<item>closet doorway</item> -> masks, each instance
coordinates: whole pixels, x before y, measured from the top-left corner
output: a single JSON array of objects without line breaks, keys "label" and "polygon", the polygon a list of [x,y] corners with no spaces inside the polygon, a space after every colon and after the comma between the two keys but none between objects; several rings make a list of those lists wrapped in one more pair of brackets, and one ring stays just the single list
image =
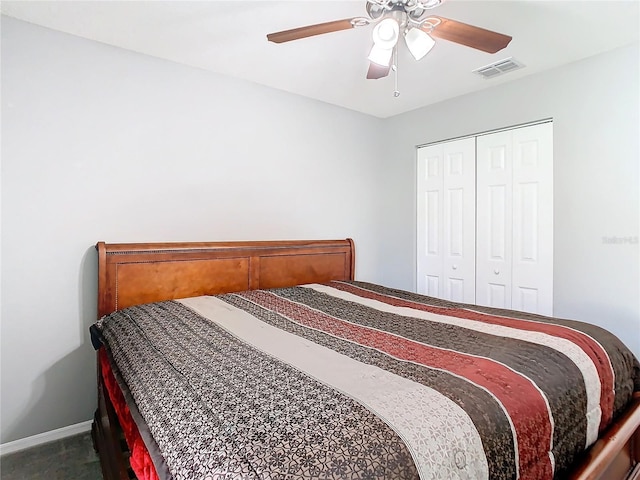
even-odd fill
[{"label": "closet doorway", "polygon": [[552,315],[553,301],[553,122],[545,121],[533,124],[420,146],[417,151],[417,289],[419,293],[459,302]]}]

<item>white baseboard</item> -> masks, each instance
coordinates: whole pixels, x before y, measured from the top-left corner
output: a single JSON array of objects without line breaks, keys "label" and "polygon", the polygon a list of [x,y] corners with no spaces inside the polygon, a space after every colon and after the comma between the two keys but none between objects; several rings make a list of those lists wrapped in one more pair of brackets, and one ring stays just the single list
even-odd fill
[{"label": "white baseboard", "polygon": [[46,443],[89,431],[91,430],[92,420],[87,421],[68,426],[46,432],[3,444],[0,444],[0,456],[3,455],[12,453]]}]

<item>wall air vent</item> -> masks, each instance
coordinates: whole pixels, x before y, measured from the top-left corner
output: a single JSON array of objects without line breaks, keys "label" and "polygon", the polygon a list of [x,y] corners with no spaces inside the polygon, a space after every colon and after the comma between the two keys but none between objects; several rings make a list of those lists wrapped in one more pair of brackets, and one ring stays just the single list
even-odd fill
[{"label": "wall air vent", "polygon": [[493,63],[477,69],[473,70],[473,72],[487,79],[493,78],[495,77],[524,67],[525,65],[515,60],[511,57]]}]

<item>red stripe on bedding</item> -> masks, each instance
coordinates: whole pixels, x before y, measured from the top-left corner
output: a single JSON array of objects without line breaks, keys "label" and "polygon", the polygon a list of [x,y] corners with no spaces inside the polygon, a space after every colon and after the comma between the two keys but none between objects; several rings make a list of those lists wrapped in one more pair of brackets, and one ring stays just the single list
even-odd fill
[{"label": "red stripe on bedding", "polygon": [[410,301],[377,293],[354,285],[332,281],[331,287],[365,298],[379,301],[397,307],[406,307],[440,315],[465,319],[527,331],[537,332],[564,339],[572,342],[584,351],[592,361],[599,376],[601,385],[600,404],[602,414],[599,428],[600,432],[609,424],[612,418],[614,406],[614,373],[608,354],[599,343],[583,332],[560,325],[521,319],[515,319],[488,314],[461,308],[438,307]]},{"label": "red stripe on bedding", "polygon": [[113,406],[124,434],[126,441],[130,451],[129,463],[138,480],[159,480],[150,455],[142,439],[138,429],[132,417],[122,391],[117,383],[104,347],[102,347],[98,352],[101,373],[108,396]]},{"label": "red stripe on bedding", "polygon": [[[500,363],[488,359],[449,350],[441,349],[372,328],[356,325],[309,308],[265,291],[251,291],[237,294],[262,307],[284,316],[294,322],[361,345],[381,351],[396,358],[430,367],[448,371],[481,386],[493,394],[503,406],[512,422],[517,440],[520,479],[551,478],[553,474],[553,468],[548,453],[551,447],[552,431],[550,414],[546,400],[531,381]],[[520,402],[518,398],[527,398],[527,403]]]}]

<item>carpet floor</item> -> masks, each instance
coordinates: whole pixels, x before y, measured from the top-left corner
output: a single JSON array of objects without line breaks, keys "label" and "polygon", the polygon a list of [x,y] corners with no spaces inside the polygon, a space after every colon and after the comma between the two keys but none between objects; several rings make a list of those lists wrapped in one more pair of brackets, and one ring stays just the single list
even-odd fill
[{"label": "carpet floor", "polygon": [[102,480],[102,476],[98,457],[93,449],[91,435],[87,432],[17,452],[0,456],[0,479],[5,480]]}]

